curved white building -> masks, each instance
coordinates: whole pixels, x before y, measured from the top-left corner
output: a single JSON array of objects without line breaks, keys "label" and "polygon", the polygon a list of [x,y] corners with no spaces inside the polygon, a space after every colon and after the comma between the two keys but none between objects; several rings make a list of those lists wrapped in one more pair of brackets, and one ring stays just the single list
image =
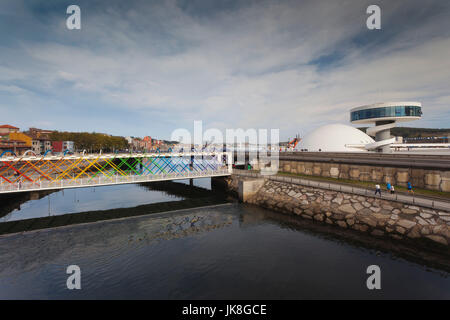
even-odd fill
[{"label": "curved white building", "polygon": [[350,114],[350,121],[355,124],[369,124],[374,123],[376,126],[367,128],[367,134],[375,137],[376,142],[366,146],[366,150],[373,150],[385,152],[390,152],[390,145],[395,142],[395,138],[391,138],[390,133],[391,128],[395,127],[396,122],[401,122],[417,120],[421,118],[422,112],[422,105],[418,102],[386,102],[384,103],[378,103],[359,107],[351,109]]},{"label": "curved white building", "polygon": [[298,150],[301,150],[315,152],[319,151],[328,152],[359,152],[366,151],[365,146],[375,142],[372,138],[357,128],[342,124],[329,124],[315,129],[304,137],[297,147]]}]

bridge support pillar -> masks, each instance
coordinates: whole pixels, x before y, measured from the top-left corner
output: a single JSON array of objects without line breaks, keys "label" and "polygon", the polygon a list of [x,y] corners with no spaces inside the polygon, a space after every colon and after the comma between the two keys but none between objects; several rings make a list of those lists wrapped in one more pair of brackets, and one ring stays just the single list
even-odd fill
[{"label": "bridge support pillar", "polygon": [[38,200],[39,198],[39,192],[30,192],[29,195],[30,200]]},{"label": "bridge support pillar", "polygon": [[252,180],[243,180],[239,181],[238,190],[239,200],[243,202],[247,202],[248,199],[256,194],[260,188],[264,185],[265,180],[263,179],[254,179]]}]

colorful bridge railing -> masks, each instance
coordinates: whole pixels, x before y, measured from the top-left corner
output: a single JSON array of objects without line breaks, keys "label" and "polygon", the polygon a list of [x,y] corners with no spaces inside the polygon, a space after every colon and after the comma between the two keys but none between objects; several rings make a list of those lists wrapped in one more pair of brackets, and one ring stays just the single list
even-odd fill
[{"label": "colorful bridge railing", "polygon": [[29,156],[25,155],[21,157],[12,156],[0,158],[0,193],[82,187],[155,181],[230,175],[231,171],[231,153],[217,152],[202,152],[200,153],[134,154],[111,154],[56,156]]}]

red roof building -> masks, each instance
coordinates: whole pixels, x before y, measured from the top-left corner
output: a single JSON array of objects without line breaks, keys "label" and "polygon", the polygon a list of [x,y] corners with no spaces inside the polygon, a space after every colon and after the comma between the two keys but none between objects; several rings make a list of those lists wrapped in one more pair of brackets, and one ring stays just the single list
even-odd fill
[{"label": "red roof building", "polygon": [[18,132],[20,128],[12,126],[7,124],[4,125],[1,125],[0,128],[0,134],[4,134],[5,133],[7,134],[13,132]]},{"label": "red roof building", "polygon": [[145,151],[151,150],[152,146],[152,138],[148,136],[146,136],[142,139],[140,147]]}]

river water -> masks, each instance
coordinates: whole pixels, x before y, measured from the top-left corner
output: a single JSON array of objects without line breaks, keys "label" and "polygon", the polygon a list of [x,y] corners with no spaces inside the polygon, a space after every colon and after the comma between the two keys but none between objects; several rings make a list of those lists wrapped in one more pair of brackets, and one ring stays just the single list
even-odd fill
[{"label": "river water", "polygon": [[[388,251],[380,252],[368,245],[362,246],[314,229],[294,217],[286,216],[256,207],[235,203],[135,217],[19,234],[0,236],[0,299],[30,298],[35,299],[113,299],[126,298],[149,299],[264,299],[355,298],[359,299],[398,298],[450,298],[450,280],[448,272],[405,259]],[[50,215],[97,209],[109,209],[163,201],[176,201],[184,198],[133,184],[92,189],[79,189],[75,195],[68,190],[50,195]],[[48,215],[48,200],[47,196],[37,200],[31,200],[22,204],[20,209],[2,219],[16,219]],[[378,265],[381,269],[381,290],[368,290],[366,284],[368,276],[366,270],[369,265]],[[78,265],[81,270],[81,290],[68,290],[66,268],[70,265]],[[197,185],[209,188],[209,181],[198,180]]]}]

